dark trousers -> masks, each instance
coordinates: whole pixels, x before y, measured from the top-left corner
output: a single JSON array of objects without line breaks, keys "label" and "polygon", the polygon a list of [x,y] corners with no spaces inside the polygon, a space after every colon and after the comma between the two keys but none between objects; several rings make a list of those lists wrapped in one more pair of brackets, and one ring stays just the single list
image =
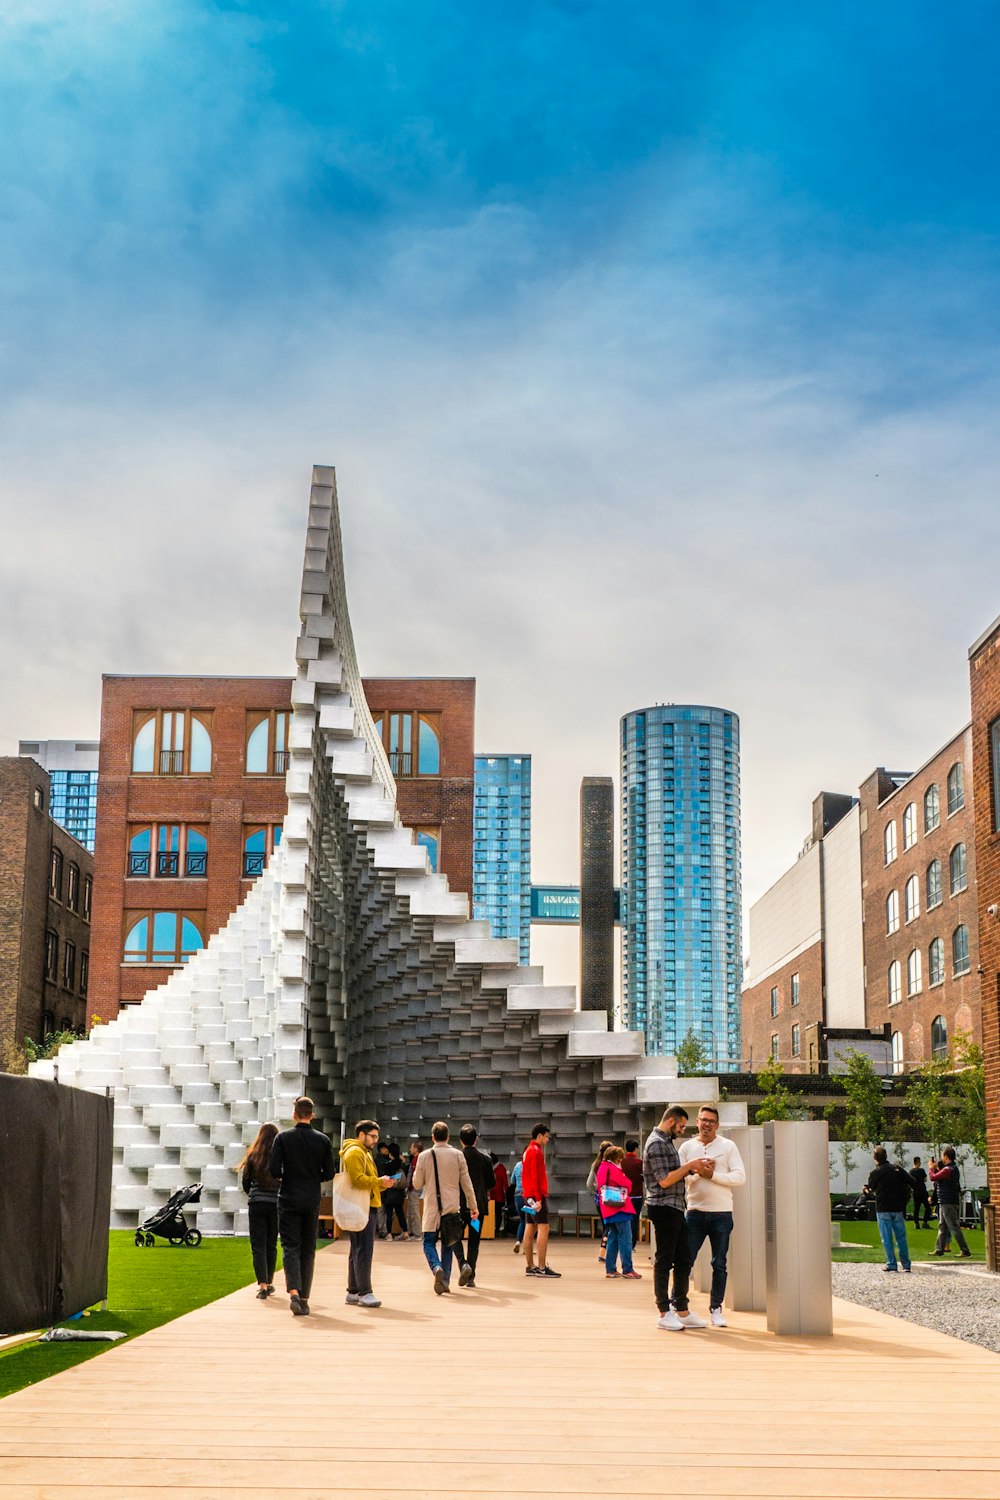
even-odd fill
[{"label": "dark trousers", "polygon": [[350,1249],[348,1263],[348,1279],[347,1292],[362,1295],[372,1293],[371,1272],[376,1232],[377,1210],[373,1207],[370,1211],[368,1225],[362,1230],[349,1233]]},{"label": "dark trousers", "polygon": [[913,1207],[913,1220],[915,1227],[920,1227],[921,1210],[924,1218],[923,1228],[930,1227],[932,1220],[930,1202],[926,1194],[922,1196],[915,1196]]},{"label": "dark trousers", "polygon": [[642,1196],[632,1196],[631,1203],[634,1210],[634,1214],[631,1218],[631,1228],[632,1248],[635,1249],[639,1242],[640,1236],[640,1221],[644,1200]]},{"label": "dark trousers", "polygon": [[400,1233],[407,1234],[408,1230],[404,1210],[405,1193],[395,1190],[389,1190],[383,1194],[383,1206],[385,1210],[385,1226],[387,1234],[392,1234],[392,1230],[394,1215],[398,1220]]},{"label": "dark trousers", "polygon": [[686,1312],[688,1308],[688,1296],[691,1265],[688,1230],[683,1210],[666,1205],[647,1204],[646,1212],[653,1228],[655,1245],[654,1266],[654,1296],[661,1315],[669,1311],[670,1301],[669,1280],[673,1269],[673,1300],[677,1312]]},{"label": "dark trousers", "polygon": [[251,1200],[249,1204],[249,1237],[255,1278],[260,1285],[271,1285],[274,1279],[277,1256],[278,1222],[278,1208],[276,1202],[259,1202]]},{"label": "dark trousers", "polygon": [[693,1266],[706,1237],[709,1239],[712,1255],[712,1280],[710,1296],[710,1308],[722,1308],[727,1281],[727,1260],[728,1248],[733,1228],[733,1214],[728,1212],[689,1210],[687,1214],[690,1259]]},{"label": "dark trousers", "polygon": [[306,1207],[285,1205],[278,1201],[278,1227],[282,1248],[286,1291],[296,1290],[307,1300],[312,1286],[318,1229],[319,1203]]},{"label": "dark trousers", "polygon": [[[471,1222],[466,1219],[467,1233],[466,1261],[472,1268],[475,1274],[481,1240],[482,1219],[480,1219],[480,1231],[473,1229]],[[460,1260],[463,1247],[458,1246]]]}]

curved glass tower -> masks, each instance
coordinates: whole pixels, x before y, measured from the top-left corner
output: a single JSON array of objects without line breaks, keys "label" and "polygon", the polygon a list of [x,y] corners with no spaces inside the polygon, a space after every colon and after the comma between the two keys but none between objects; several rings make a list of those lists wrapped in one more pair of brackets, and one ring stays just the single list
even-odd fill
[{"label": "curved glass tower", "polygon": [[741,926],[739,719],[721,708],[686,705],[659,705],[626,714],[621,721],[623,964],[623,1007],[626,1027],[644,1032],[649,1054],[672,1055],[691,1028],[708,1053],[707,1072],[738,1069],[740,1056]]}]

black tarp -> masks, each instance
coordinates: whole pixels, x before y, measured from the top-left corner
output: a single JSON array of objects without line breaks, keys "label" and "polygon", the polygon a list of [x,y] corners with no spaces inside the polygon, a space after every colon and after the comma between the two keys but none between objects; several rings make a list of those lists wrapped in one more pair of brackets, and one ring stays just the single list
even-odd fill
[{"label": "black tarp", "polygon": [[44,1080],[0,1074],[0,1333],[17,1333],[51,1325],[106,1297],[112,1158],[113,1105],[111,1099]]}]

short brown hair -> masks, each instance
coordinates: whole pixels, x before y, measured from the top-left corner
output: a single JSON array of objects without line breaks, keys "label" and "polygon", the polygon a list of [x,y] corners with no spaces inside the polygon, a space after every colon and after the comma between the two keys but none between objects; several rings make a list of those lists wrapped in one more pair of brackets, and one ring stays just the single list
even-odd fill
[{"label": "short brown hair", "polygon": [[449,1129],[448,1124],[442,1121],[437,1121],[432,1127],[432,1137],[434,1141],[443,1142],[447,1141],[449,1137]]},{"label": "short brown hair", "polygon": [[293,1108],[293,1116],[297,1119],[307,1119],[313,1116],[315,1112],[313,1100],[307,1096],[300,1096],[295,1100]]},{"label": "short brown hair", "polygon": [[688,1111],[681,1106],[678,1105],[666,1108],[662,1116],[662,1120],[675,1119],[682,1119],[686,1121],[689,1118]]},{"label": "short brown hair", "polygon": [[380,1131],[378,1123],[372,1120],[362,1120],[357,1123],[355,1127],[355,1136]]},{"label": "short brown hair", "polygon": [[604,1162],[612,1162],[619,1165],[623,1160],[625,1156],[625,1152],[623,1148],[618,1146],[613,1146],[605,1152]]},{"label": "short brown hair", "polygon": [[719,1111],[713,1104],[705,1104],[700,1106],[699,1113],[705,1112],[714,1115],[717,1121],[719,1120]]}]

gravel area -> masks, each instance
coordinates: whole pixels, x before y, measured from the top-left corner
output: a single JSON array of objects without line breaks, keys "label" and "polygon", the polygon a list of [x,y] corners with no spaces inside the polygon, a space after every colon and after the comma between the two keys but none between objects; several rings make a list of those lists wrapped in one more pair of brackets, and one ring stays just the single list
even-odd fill
[{"label": "gravel area", "polygon": [[833,1295],[982,1346],[1000,1354],[1000,1276],[948,1266],[915,1266],[911,1274],[888,1274],[876,1263],[833,1263]]}]

